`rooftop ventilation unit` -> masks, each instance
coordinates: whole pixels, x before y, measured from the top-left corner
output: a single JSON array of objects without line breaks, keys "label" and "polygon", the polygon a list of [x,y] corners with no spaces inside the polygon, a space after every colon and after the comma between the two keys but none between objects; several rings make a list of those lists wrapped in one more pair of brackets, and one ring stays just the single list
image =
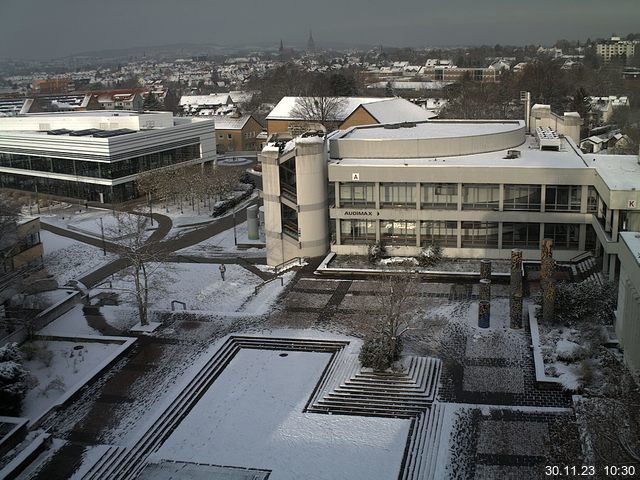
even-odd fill
[{"label": "rooftop ventilation unit", "polygon": [[121,129],[106,131],[99,131],[94,134],[93,133],[93,137],[98,138],[108,138],[123,135],[134,133],[136,132],[135,130],[127,129]]},{"label": "rooftop ventilation unit", "polygon": [[507,155],[503,158],[508,159],[516,159],[521,157],[521,151],[519,150],[508,150],[507,153]]},{"label": "rooftop ventilation unit", "polygon": [[92,129],[88,129],[73,131],[69,132],[69,136],[89,136],[101,131],[100,129],[90,128]]},{"label": "rooftop ventilation unit", "polygon": [[537,135],[540,150],[554,150],[559,151],[561,146],[561,140],[555,131],[548,127],[537,127],[536,132],[536,137]]},{"label": "rooftop ventilation unit", "polygon": [[71,132],[71,130],[65,129],[64,128],[60,129],[49,130],[46,135],[63,135],[67,134]]}]

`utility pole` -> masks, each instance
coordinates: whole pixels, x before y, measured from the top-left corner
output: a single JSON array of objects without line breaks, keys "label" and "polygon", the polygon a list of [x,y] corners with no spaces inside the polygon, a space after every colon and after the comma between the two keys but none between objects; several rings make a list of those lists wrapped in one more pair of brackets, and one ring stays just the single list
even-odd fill
[{"label": "utility pole", "polygon": [[102,243],[103,255],[106,256],[106,248],[104,232],[103,219],[104,218],[100,217],[101,235]]}]

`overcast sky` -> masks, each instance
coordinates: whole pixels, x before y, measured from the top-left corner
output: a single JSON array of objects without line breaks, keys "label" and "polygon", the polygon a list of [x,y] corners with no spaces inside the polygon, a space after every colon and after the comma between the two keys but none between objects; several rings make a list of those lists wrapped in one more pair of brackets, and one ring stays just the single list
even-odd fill
[{"label": "overcast sky", "polygon": [[278,44],[281,37],[286,44],[304,43],[311,28],[318,46],[328,41],[391,46],[427,46],[489,44],[551,44],[559,38],[581,39],[609,36],[613,33],[625,34],[640,30],[640,0],[381,0],[238,0],[232,1],[208,0],[0,0],[0,58],[51,58],[95,50],[186,43],[204,43],[224,45]]}]

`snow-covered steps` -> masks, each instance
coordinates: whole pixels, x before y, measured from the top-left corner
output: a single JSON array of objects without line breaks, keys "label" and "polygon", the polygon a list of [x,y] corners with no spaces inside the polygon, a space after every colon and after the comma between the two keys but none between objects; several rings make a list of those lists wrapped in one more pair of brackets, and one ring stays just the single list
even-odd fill
[{"label": "snow-covered steps", "polygon": [[109,478],[109,475],[116,459],[120,455],[125,451],[125,447],[112,445],[94,447],[102,449],[102,454],[98,457],[96,462],[87,469],[82,468],[76,472],[71,478],[71,480],[94,480],[100,478]]},{"label": "snow-covered steps", "polygon": [[333,360],[350,342],[341,341],[288,338],[272,338],[245,336],[230,336],[165,409],[150,425],[131,447],[119,451],[100,462],[99,469],[95,470],[91,477],[83,477],[83,480],[102,480],[117,478],[118,480],[135,479],[144,467],[147,457],[159,448],[202,397],[238,352],[242,349],[258,349],[321,352],[334,353]]},{"label": "snow-covered steps", "polygon": [[432,404],[428,410],[416,417],[412,426],[412,431],[407,445],[407,449],[403,463],[403,469],[398,480],[435,480],[436,471],[440,442],[440,438],[445,409],[441,404],[436,402]]},{"label": "snow-covered steps", "polygon": [[360,370],[357,358],[337,359],[338,366],[328,374],[335,375],[334,379],[326,382],[323,388],[318,391],[307,408],[308,411],[319,413],[346,414],[403,418],[412,418],[419,415],[426,410],[435,399],[442,364],[438,359],[427,357],[409,357],[409,364],[406,372],[388,372],[378,373]]}]

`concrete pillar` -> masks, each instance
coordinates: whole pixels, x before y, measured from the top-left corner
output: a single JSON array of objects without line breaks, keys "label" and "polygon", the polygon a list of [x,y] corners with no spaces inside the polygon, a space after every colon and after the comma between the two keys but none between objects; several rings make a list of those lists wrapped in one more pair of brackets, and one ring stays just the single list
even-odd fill
[{"label": "concrete pillar", "polygon": [[249,240],[258,240],[259,236],[258,229],[258,205],[252,205],[247,208],[247,232]]},{"label": "concrete pillar", "polygon": [[486,301],[480,301],[478,309],[478,324],[479,328],[489,328],[490,324],[490,302]]},{"label": "concrete pillar", "polygon": [[522,328],[523,306],[523,299],[522,294],[512,294],[510,300],[510,327],[514,329]]},{"label": "concrete pillar", "polygon": [[615,281],[616,269],[616,263],[617,255],[615,254],[610,254],[609,257],[609,264],[608,279],[611,283]]},{"label": "concrete pillar", "polygon": [[490,280],[491,278],[491,260],[487,259],[482,259],[480,263],[480,278]]}]

